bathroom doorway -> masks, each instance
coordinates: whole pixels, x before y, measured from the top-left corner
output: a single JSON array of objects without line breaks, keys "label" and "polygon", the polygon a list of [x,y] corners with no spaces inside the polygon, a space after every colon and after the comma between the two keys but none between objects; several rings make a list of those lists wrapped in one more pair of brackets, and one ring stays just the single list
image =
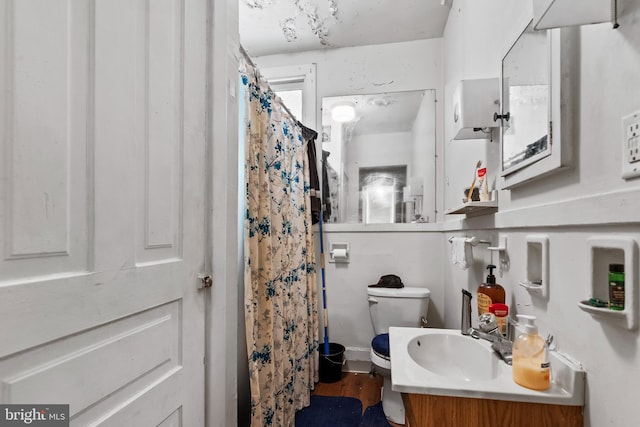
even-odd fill
[{"label": "bathroom doorway", "polygon": [[380,223],[400,223],[405,221],[403,197],[403,189],[406,185],[407,165],[400,166],[362,167],[359,170],[359,188],[361,196],[359,202],[359,216],[360,222],[367,224]]}]

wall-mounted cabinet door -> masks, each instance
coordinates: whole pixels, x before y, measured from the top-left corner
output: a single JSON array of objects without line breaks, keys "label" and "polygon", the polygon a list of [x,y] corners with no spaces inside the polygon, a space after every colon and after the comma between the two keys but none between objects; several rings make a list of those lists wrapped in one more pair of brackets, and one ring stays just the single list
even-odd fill
[{"label": "wall-mounted cabinet door", "polygon": [[508,48],[502,59],[501,90],[501,111],[498,115],[501,127],[501,188],[510,188],[557,171],[572,165],[573,151],[572,118],[573,112],[573,97],[577,89],[572,70],[578,62],[576,58],[577,29],[573,28],[539,31],[533,30],[533,23],[529,17],[521,26],[513,44]]}]

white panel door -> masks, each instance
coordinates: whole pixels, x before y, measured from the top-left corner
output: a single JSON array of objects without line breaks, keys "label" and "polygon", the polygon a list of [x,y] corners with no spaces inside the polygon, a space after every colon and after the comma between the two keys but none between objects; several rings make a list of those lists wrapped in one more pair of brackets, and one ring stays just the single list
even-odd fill
[{"label": "white panel door", "polygon": [[0,267],[0,399],[1,403],[70,404],[71,426],[200,426],[204,424],[204,301],[197,287],[205,256],[205,181],[206,59],[207,53],[206,0],[0,0]]}]

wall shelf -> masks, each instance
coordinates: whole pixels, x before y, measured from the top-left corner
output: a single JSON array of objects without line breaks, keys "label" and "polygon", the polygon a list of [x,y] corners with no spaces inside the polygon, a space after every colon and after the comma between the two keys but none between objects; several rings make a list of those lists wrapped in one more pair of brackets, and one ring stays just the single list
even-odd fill
[{"label": "wall shelf", "polygon": [[[591,260],[591,292],[590,297],[577,303],[580,309],[590,314],[597,320],[607,320],[629,330],[635,329],[638,325],[638,248],[634,238],[621,236],[604,236],[587,239],[590,250]],[[620,311],[612,310],[607,307],[596,307],[589,304],[589,298],[595,298],[605,302],[609,300],[608,289],[608,269],[610,263],[624,264],[625,272],[624,309]]]},{"label": "wall shelf", "polygon": [[[505,236],[500,236],[498,246],[490,246],[487,248],[489,251],[506,252],[507,242],[507,237]],[[499,255],[502,256],[502,254]]]},{"label": "wall shelf", "polygon": [[588,301],[579,301],[578,305],[580,309],[590,314],[598,316],[607,317],[621,321],[626,322],[627,315],[622,311],[618,311],[612,310],[607,307],[598,307],[590,305]]},{"label": "wall shelf", "polygon": [[456,214],[464,214],[468,216],[474,216],[490,214],[495,213],[498,209],[498,204],[497,200],[492,200],[485,202],[475,201],[467,202],[456,208],[452,209],[446,211],[445,214],[449,215]]}]

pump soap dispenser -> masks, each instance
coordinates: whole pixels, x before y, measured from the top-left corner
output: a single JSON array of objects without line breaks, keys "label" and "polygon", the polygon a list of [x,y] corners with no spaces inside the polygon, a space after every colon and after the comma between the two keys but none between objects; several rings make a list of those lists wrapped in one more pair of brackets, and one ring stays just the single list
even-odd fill
[{"label": "pump soap dispenser", "polygon": [[548,357],[548,350],[546,342],[542,337],[538,335],[538,330],[535,324],[536,316],[517,315],[520,325],[524,328],[524,332],[516,338],[512,350],[512,379],[518,384],[524,387],[535,390],[547,390],[550,385],[550,365]]},{"label": "pump soap dispenser", "polygon": [[487,268],[490,272],[486,278],[486,283],[481,283],[477,291],[478,305],[478,316],[479,316],[485,313],[489,313],[489,306],[494,303],[504,304],[506,298],[504,289],[501,285],[496,283],[496,279],[493,270],[497,267],[494,265],[488,265]]}]

